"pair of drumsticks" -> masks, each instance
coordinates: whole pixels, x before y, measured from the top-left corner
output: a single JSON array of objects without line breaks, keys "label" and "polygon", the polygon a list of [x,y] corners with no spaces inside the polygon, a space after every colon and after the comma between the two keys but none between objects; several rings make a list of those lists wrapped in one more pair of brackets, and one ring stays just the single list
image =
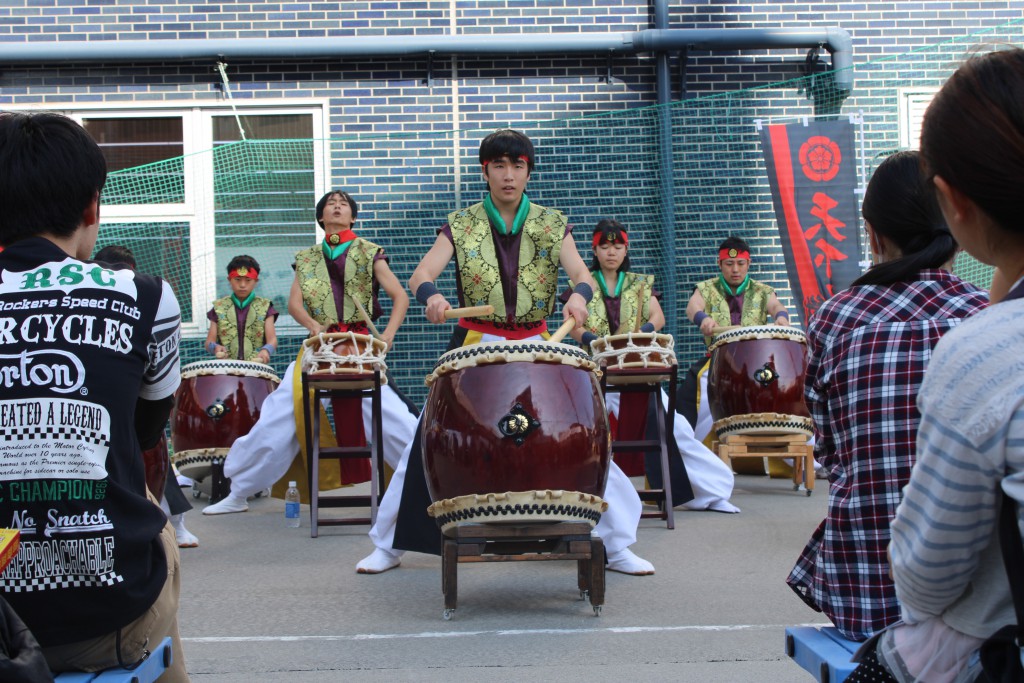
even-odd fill
[{"label": "pair of drumsticks", "polygon": [[[484,305],[447,309],[443,314],[445,319],[451,319],[481,316],[493,314],[494,308],[490,305]],[[350,295],[349,297],[355,305],[360,316],[366,324],[373,337],[380,339],[380,334],[362,304],[355,298]],[[547,341],[558,344],[576,325],[575,318],[569,317]]]}]

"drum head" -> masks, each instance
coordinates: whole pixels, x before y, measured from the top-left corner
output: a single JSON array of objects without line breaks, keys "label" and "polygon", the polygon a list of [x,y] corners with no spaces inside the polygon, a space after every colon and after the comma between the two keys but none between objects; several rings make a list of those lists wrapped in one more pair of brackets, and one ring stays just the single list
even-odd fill
[{"label": "drum head", "polygon": [[597,371],[597,365],[585,352],[577,347],[565,344],[536,340],[531,341],[514,341],[484,342],[461,347],[448,352],[441,356],[426,381],[427,385],[432,385],[437,378],[463,369],[485,365],[503,363],[548,363],[574,366],[590,371]]},{"label": "drum head", "polygon": [[181,370],[182,379],[189,379],[204,375],[225,375],[251,377],[271,380],[276,384],[280,384],[280,379],[269,365],[241,360],[218,359],[194,362],[183,366]]},{"label": "drum head", "polygon": [[708,349],[709,353],[722,345],[734,342],[758,339],[774,339],[794,341],[799,343],[806,344],[806,336],[803,331],[796,327],[779,325],[764,325],[762,326],[750,326],[731,329],[716,335]]}]

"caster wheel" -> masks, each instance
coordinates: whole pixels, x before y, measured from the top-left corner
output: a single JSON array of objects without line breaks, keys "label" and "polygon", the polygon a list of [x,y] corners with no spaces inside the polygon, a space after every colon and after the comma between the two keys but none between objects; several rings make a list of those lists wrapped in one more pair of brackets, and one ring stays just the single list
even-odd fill
[{"label": "caster wheel", "polygon": [[192,494],[193,498],[198,500],[201,496],[202,493],[197,483],[193,483],[192,488]]},{"label": "caster wheel", "polygon": [[799,491],[800,489],[800,484],[794,484],[793,486],[793,490],[795,491]]},{"label": "caster wheel", "polygon": [[589,595],[589,591],[587,590],[580,590],[580,599],[584,601],[588,599]]},{"label": "caster wheel", "polygon": [[810,497],[812,495],[813,491],[811,490],[807,490],[805,493],[807,497]]},{"label": "caster wheel", "polygon": [[453,609],[445,609],[442,616],[445,621],[450,621],[453,615],[455,610]]},{"label": "caster wheel", "polygon": [[597,606],[593,606],[593,610],[594,614],[597,618],[601,616],[603,606],[599,605],[595,605]]}]

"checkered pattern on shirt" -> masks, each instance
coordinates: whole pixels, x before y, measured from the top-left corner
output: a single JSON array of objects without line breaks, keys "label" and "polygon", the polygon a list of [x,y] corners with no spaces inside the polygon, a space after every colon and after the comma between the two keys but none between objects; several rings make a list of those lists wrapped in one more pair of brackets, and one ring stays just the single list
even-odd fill
[{"label": "checkered pattern on shirt", "polygon": [[860,640],[899,619],[900,613],[886,558],[892,520],[915,461],[915,445],[920,416],[915,401],[933,348],[944,333],[986,305],[987,295],[945,271],[925,270],[916,282],[853,287],[827,300],[809,322],[805,398],[815,426],[815,456],[830,476],[828,515],[814,533],[786,582],[810,605],[824,612],[846,637]]}]

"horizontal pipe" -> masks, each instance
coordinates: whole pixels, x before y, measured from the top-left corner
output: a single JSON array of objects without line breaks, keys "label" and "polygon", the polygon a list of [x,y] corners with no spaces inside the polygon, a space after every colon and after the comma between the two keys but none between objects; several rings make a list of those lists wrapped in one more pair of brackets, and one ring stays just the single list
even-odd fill
[{"label": "horizontal pipe", "polygon": [[838,28],[797,30],[777,29],[650,29],[632,32],[566,34],[538,33],[475,35],[470,34],[448,35],[325,37],[313,39],[275,38],[56,41],[0,42],[0,64],[84,63],[193,61],[235,59],[279,59],[438,55],[498,54],[509,55],[604,53],[611,52],[633,53],[677,50],[685,48],[701,50],[824,47],[832,54],[837,86],[849,93],[852,84],[852,40],[845,30]]}]

